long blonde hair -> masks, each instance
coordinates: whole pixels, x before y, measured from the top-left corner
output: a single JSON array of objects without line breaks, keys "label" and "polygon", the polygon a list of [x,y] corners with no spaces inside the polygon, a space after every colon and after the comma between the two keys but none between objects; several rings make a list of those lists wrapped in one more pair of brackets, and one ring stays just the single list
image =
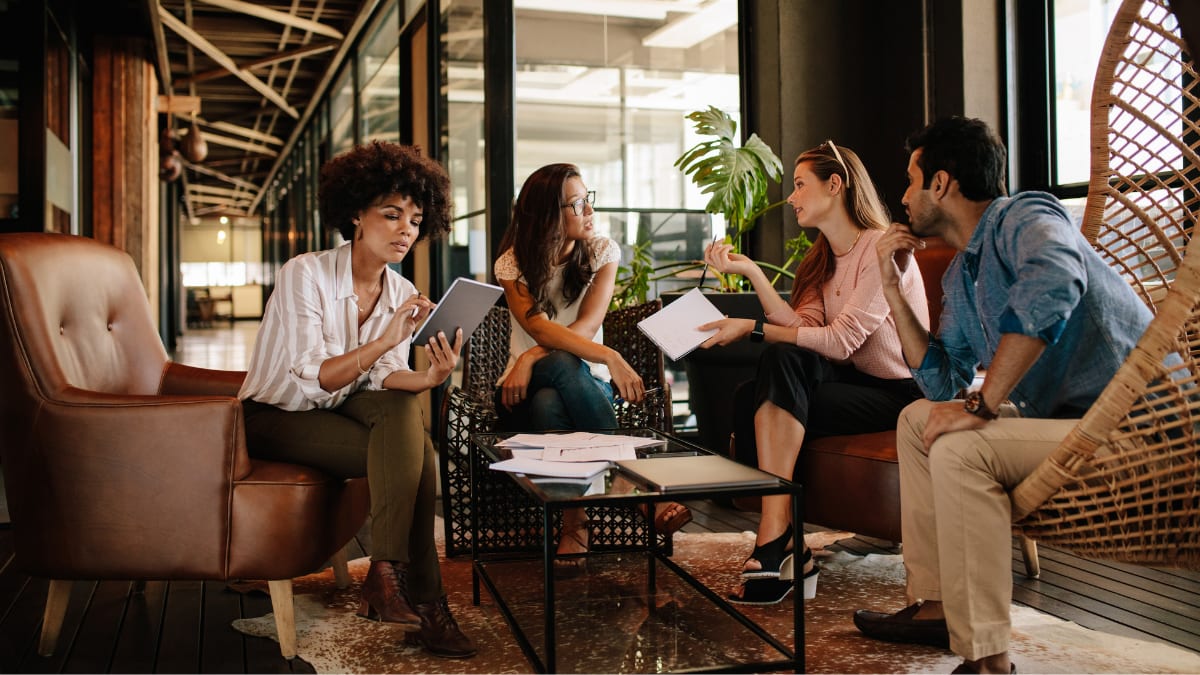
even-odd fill
[{"label": "long blonde hair", "polygon": [[[879,196],[874,184],[857,154],[844,146],[837,146],[830,140],[800,154],[795,162],[795,167],[806,161],[812,173],[825,182],[835,173],[842,178],[843,186],[842,195],[843,203],[855,224],[862,229],[887,229],[890,223],[890,214]],[[825,235],[821,232],[797,269],[791,293],[790,301],[793,308],[799,305],[809,294],[820,293],[825,283],[831,279],[836,269],[836,257]]]}]

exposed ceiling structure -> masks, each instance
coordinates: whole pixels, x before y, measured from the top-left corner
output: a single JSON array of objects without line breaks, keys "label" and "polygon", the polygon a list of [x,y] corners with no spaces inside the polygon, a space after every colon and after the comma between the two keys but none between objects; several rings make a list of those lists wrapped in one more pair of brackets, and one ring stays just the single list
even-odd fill
[{"label": "exposed ceiling structure", "polygon": [[[193,218],[209,215],[247,216],[262,212],[265,188],[313,115],[323,93],[382,0],[124,0],[142,5],[154,37],[155,60],[163,88],[159,111],[170,117],[171,138],[159,139],[165,147],[179,152],[165,158],[164,177],[183,181],[186,216]],[[574,17],[579,21],[595,20],[597,27],[584,33],[592,39],[613,34],[620,27],[636,29],[639,38],[625,47],[686,49],[737,24],[737,0],[513,0],[514,8],[525,17]],[[537,101],[539,88],[550,88],[551,103],[573,94],[562,81],[543,82],[555,73],[536,68],[517,72],[519,95]],[[474,69],[482,79],[482,26],[473,22],[471,30],[445,36],[453,72],[459,51],[473,52]],[[483,0],[443,2],[443,8],[478,18]],[[665,81],[651,88],[704,89],[701,82]],[[596,83],[580,81],[577,86],[595,96],[600,89]],[[690,109],[691,101],[680,101],[679,109]],[[450,96],[464,95],[451,87]]]},{"label": "exposed ceiling structure", "polygon": [[[157,65],[163,88],[159,111],[170,115],[172,132],[170,142],[181,154],[173,159],[181,163],[185,205],[190,218],[210,214],[247,215],[259,208],[265,183],[314,111],[320,92],[333,76],[332,66],[341,62],[379,0],[272,0],[252,2],[241,0],[146,0],[154,34]],[[195,141],[197,132],[207,151]]]}]

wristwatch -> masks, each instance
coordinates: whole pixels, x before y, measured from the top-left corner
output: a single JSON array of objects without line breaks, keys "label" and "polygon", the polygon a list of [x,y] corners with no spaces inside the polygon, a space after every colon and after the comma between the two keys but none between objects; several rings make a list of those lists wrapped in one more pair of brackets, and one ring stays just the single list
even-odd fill
[{"label": "wristwatch", "polygon": [[764,324],[763,320],[757,320],[751,333],[750,334],[749,338],[751,342],[759,343],[764,341],[765,334],[764,333]]},{"label": "wristwatch", "polygon": [[985,420],[992,420],[997,418],[998,414],[994,411],[988,408],[980,390],[969,392],[964,403],[964,410]]}]

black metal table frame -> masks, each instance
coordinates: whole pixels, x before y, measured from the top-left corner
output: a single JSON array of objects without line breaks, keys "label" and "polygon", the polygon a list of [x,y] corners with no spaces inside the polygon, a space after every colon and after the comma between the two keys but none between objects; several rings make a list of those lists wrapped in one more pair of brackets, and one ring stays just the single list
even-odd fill
[{"label": "black metal table frame", "polygon": [[[471,512],[472,601],[477,607],[480,602],[480,581],[486,586],[509,625],[522,650],[537,672],[556,672],[555,585],[553,561],[556,549],[553,534],[557,513],[566,508],[589,506],[588,498],[546,500],[528,489],[513,476],[514,484],[528,493],[541,507],[543,516],[543,537],[544,639],[545,661],[538,654],[485,567],[488,562],[506,562],[534,559],[536,555],[515,553],[479,553],[477,546],[479,535],[476,514]],[[798,573],[793,580],[793,632],[794,650],[790,649],[721,596],[705,586],[690,573],[675,562],[660,548],[651,545],[656,539],[654,518],[648,518],[647,532],[642,545],[628,550],[643,552],[647,558],[647,591],[652,594],[657,590],[656,563],[661,563],[707,599],[775,649],[791,658],[777,661],[748,663],[693,670],[688,672],[750,672],[791,667],[795,672],[804,672],[805,658],[803,578]],[[645,504],[649,514],[657,502],[788,494],[792,496],[792,523],[802,523],[802,486],[779,478],[780,484],[776,486],[662,492],[652,491],[621,497],[609,496],[592,503],[606,505]],[[470,461],[472,494],[477,494],[476,462]],[[669,437],[675,442],[706,452],[703,448],[674,437]],[[470,452],[477,452],[476,435],[471,435]],[[503,434],[489,433],[480,435],[498,436]]]}]

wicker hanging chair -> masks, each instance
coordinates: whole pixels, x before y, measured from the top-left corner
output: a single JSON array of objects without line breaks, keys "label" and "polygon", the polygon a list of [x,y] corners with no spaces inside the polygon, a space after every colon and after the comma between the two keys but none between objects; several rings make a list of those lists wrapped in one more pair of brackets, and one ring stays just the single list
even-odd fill
[{"label": "wicker hanging chair", "polygon": [[[1200,253],[1188,250],[1200,202],[1200,86],[1176,17],[1165,0],[1125,0],[1115,16],[1098,67],[1092,102],[1092,170],[1082,230],[1103,258],[1119,271],[1156,314],[1143,336],[1098,400],[1058,448],[1011,493],[1015,531],[1031,540],[1051,544],[1082,555],[1134,563],[1200,569],[1200,273]],[[1036,555],[1029,571],[1036,577]]]}]

